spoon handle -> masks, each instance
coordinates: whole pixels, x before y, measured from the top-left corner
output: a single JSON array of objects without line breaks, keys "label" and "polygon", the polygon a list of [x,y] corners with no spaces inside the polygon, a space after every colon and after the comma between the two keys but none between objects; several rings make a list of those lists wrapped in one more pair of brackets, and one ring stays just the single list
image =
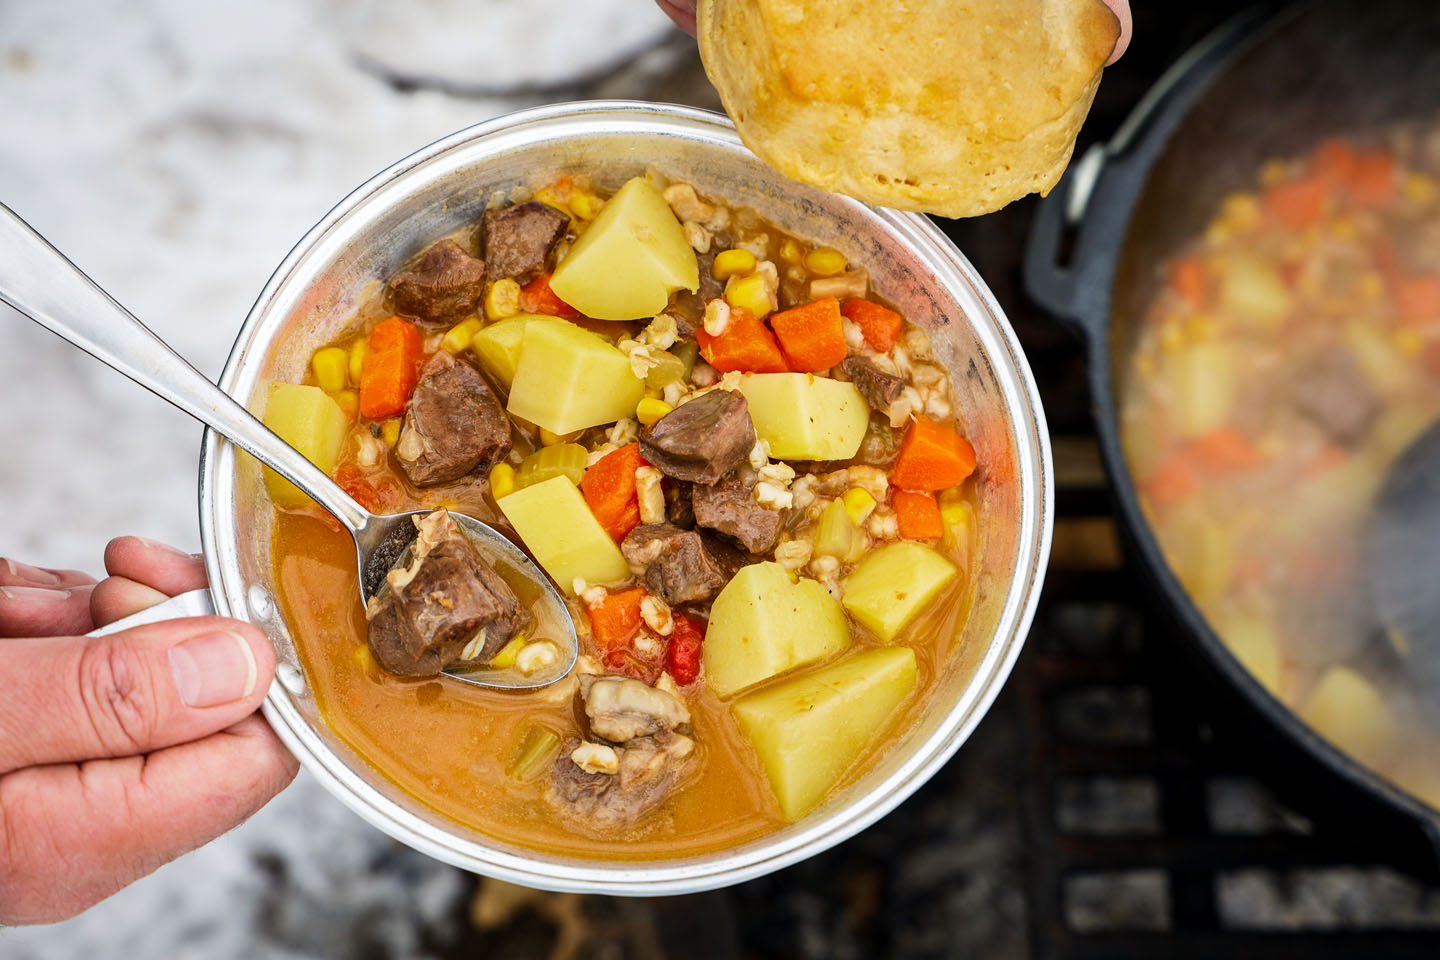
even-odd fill
[{"label": "spoon handle", "polygon": [[0,203],[0,300],[204,423],[305,491],[353,532],[364,526],[369,514],[322,471],[191,366],[6,206]]}]

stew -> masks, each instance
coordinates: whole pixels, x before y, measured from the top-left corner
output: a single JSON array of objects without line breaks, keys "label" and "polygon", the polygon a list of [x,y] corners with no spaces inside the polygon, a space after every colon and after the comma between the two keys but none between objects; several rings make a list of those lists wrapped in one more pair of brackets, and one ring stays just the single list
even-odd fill
[{"label": "stew", "polygon": [[1225,643],[1259,681],[1333,743],[1431,803],[1440,805],[1440,729],[1435,690],[1419,689],[1407,664],[1414,652],[1380,631],[1365,592],[1360,550],[1371,502],[1391,463],[1440,413],[1440,127],[1409,124],[1374,136],[1327,140],[1305,155],[1267,163],[1253,188],[1228,196],[1201,235],[1168,261],[1139,329],[1122,400],[1122,438],[1142,504],[1170,564]]},{"label": "stew", "polygon": [[[583,857],[652,858],[691,855],[740,843],[802,817],[863,771],[918,717],[952,653],[970,605],[975,456],[926,333],[876,298],[864,266],[651,170],[606,196],[583,177],[567,177],[488,211],[477,228],[438,240],[388,280],[335,342],[316,348],[304,384],[273,384],[264,419],[373,512],[433,509],[418,525],[416,547],[366,609],[355,596],[352,545],[335,522],[278,477],[265,478],[276,508],[272,552],[280,598],[322,714],[335,732],[384,776],[449,818],[510,843]],[[541,671],[555,663],[554,625],[505,571],[487,567],[448,512],[475,516],[512,536],[562,589],[581,636],[581,662],[567,679],[530,692],[480,689],[440,673],[445,667]]]}]

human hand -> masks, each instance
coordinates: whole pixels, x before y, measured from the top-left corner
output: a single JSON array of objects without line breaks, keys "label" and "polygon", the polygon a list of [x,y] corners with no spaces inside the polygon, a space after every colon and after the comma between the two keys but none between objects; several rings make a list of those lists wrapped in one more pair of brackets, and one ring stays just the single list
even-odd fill
[{"label": "human hand", "polygon": [[0,639],[0,703],[0,924],[53,922],[74,915],[176,857],[239,825],[292,780],[299,767],[256,711],[274,674],[274,655],[265,634],[247,623],[216,617],[178,619],[141,626],[98,639],[78,636],[173,595],[206,586],[203,563],[172,548],[133,537],[113,539],[104,552],[108,578],[97,584],[82,572],[40,569],[0,558]]},{"label": "human hand", "polygon": [[[1120,58],[1128,47],[1132,34],[1133,24],[1129,0],[1101,0],[1113,11],[1119,22],[1120,33],[1113,51],[1107,62],[1107,66]],[[659,6],[676,24],[693,36],[696,32],[696,0],[656,0]]]}]

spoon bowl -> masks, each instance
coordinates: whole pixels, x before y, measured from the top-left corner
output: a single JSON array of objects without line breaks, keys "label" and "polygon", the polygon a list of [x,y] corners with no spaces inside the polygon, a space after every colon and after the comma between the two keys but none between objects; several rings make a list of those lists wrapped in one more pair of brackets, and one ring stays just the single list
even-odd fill
[{"label": "spoon bowl", "polygon": [[[416,536],[415,518],[432,511],[424,510],[392,515],[372,515],[322,471],[191,366],[6,206],[0,203],[0,300],[204,423],[291,482],[329,512],[351,533],[356,545],[358,583],[363,603],[381,588],[390,569],[403,560]],[[544,686],[565,677],[578,659],[578,637],[564,600],[550,579],[510,539],[479,520],[452,511],[452,515],[485,560],[534,586],[525,592],[544,605],[561,636],[545,636],[559,647],[562,655],[552,669],[529,677],[515,670],[457,666],[446,670],[447,675],[481,686],[520,689]],[[135,621],[157,619],[153,612]],[[110,633],[121,624],[107,626]]]}]

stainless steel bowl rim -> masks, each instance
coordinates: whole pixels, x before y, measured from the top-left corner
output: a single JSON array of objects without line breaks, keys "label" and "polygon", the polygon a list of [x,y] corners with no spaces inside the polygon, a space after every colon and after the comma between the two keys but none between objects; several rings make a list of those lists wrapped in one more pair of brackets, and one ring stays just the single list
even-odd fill
[{"label": "stainless steel bowl rim", "polygon": [[[439,830],[378,793],[339,761],[285,696],[278,679],[264,703],[264,714],[281,740],[324,787],[367,822],[396,839],[439,860],[478,873],[536,888],[622,895],[673,895],[739,883],[800,861],[850,837],[888,813],[935,773],[968,737],[1000,691],[1020,651],[1036,607],[1049,554],[1053,515],[1053,473],[1048,433],[1035,382],[1002,309],[970,263],[926,217],[882,208],[874,212],[895,235],[924,258],[938,282],[961,302],[977,297],[996,323],[974,328],[989,356],[1007,361],[1008,367],[996,369],[1004,406],[1016,433],[1016,473],[1021,500],[1015,573],[992,641],[965,690],[936,729],[893,773],[871,790],[780,841],[759,840],[742,849],[676,861],[635,862],[587,861],[564,863],[497,850]],[[402,177],[423,176],[431,162],[462,145],[503,135],[543,137],[567,123],[605,121],[607,127],[705,140],[744,150],[731,124],[722,114],[672,105],[619,101],[550,105],[517,112],[458,131],[419,150],[376,175],[342,200],[297,243],[266,284],[241,328],[219,384],[233,396],[241,370],[261,352],[246,349],[282,288],[322,240],[333,245],[347,215],[375,192]],[[222,438],[207,429],[202,444],[199,491],[202,546],[218,615],[249,619],[248,594],[231,536],[234,451]]]}]

